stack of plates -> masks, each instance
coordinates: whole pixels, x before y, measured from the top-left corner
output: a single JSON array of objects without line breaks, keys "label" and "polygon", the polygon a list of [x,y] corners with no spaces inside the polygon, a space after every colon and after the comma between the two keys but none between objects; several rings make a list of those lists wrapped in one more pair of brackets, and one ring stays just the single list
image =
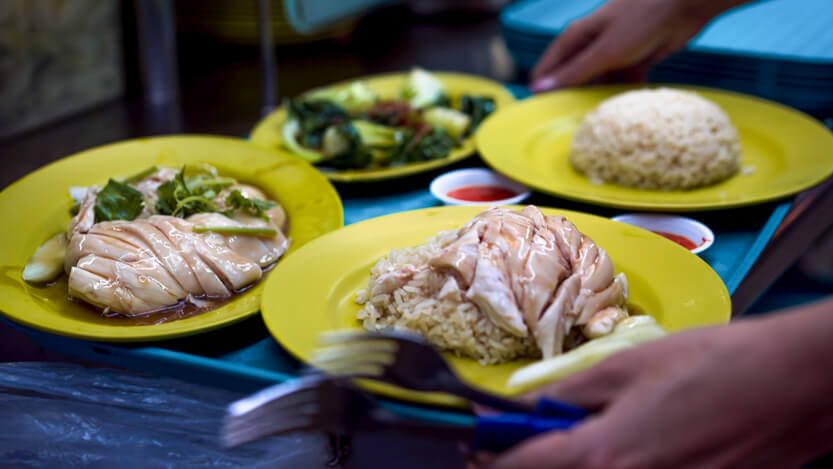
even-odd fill
[{"label": "stack of plates", "polygon": [[[770,0],[735,9],[715,19],[681,52],[658,64],[651,73],[651,81],[681,83],[722,88],[772,99],[809,112],[818,113],[833,110],[833,27],[833,8],[829,8],[829,0],[805,0],[799,3],[789,0]],[[502,32],[508,48],[521,68],[529,71],[550,42],[573,20],[590,13],[606,0],[525,0],[505,9],[501,15]]]},{"label": "stack of plates", "polygon": [[[177,21],[180,30],[209,35],[226,42],[242,44],[258,44],[258,17],[257,2],[253,0],[179,0],[175,2]],[[355,27],[355,20],[349,19],[337,21],[325,28],[303,34],[297,30],[287,16],[283,0],[271,0],[270,17],[273,38],[276,44],[288,44],[314,41],[346,34]]]}]

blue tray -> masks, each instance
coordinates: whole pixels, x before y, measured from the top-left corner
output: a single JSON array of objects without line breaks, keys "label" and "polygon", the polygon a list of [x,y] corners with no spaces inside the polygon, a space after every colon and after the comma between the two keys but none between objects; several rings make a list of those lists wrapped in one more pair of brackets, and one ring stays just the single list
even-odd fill
[{"label": "blue tray", "polygon": [[[660,83],[683,83],[721,88],[759,96],[784,103],[810,113],[822,114],[833,110],[833,27],[833,9],[827,7],[830,0],[806,0],[798,5],[790,0],[772,0],[751,4],[731,10],[715,19],[680,52],[657,64],[651,71],[650,81]],[[605,0],[525,0],[504,9],[500,18],[502,35],[520,70],[530,70],[551,41],[572,21],[589,13],[602,4]]]},{"label": "blue tray", "polygon": [[[301,364],[281,348],[268,333],[259,316],[223,329],[191,337],[150,344],[130,345],[87,342],[44,333],[24,328],[31,338],[42,346],[62,354],[134,370],[173,377],[237,391],[248,392],[293,378],[300,370]],[[720,212],[686,213],[708,224],[715,233],[715,244],[701,255],[724,281],[730,293],[734,292],[771,237],[791,206],[790,201]],[[337,187],[343,199],[345,223],[349,224],[385,214],[439,205],[426,188],[436,172],[399,181]],[[617,215],[618,211],[578,203],[541,194],[534,193],[527,202],[535,204],[595,213],[604,216]],[[402,412],[415,413],[427,418],[455,421],[460,418],[458,414],[424,409],[405,405],[398,408]],[[454,166],[482,166],[480,159],[472,159]],[[510,87],[521,98],[529,94],[525,87]]]},{"label": "blue tray", "polygon": [[[787,60],[806,63],[823,71],[830,71],[829,66],[833,64],[833,11],[828,0],[804,0],[798,4],[792,0],[770,0],[756,2],[731,10],[715,18],[689,44],[688,49],[700,52],[710,52],[770,60]],[[508,7],[502,11],[500,20],[502,25],[508,32],[529,37],[552,37],[558,34],[572,21],[588,14],[608,0],[526,0]]]}]

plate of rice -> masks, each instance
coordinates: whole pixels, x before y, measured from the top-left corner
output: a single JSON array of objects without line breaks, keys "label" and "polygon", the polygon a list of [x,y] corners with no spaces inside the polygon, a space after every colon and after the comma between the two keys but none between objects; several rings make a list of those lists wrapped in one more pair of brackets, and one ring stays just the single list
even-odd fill
[{"label": "plate of rice", "polygon": [[[482,258],[468,281],[463,271],[451,275],[442,266],[442,254],[465,240],[465,229],[487,214],[502,210],[514,216],[536,212],[547,220],[563,224],[565,230],[580,234],[581,242],[599,246],[593,261],[585,264],[599,265],[597,280],[582,274],[583,281],[598,284],[599,296],[582,302],[596,307],[591,313],[624,311],[631,315],[649,315],[668,332],[729,321],[731,307],[728,292],[719,277],[707,264],[680,246],[646,230],[588,214],[548,208],[512,207],[485,210],[476,206],[445,206],[389,215],[350,225],[310,243],[277,266],[266,283],[261,313],[270,332],[283,347],[303,362],[310,362],[319,344],[319,335],[326,331],[363,328],[373,331],[392,329],[418,332],[443,351],[446,358],[463,379],[483,389],[508,396],[517,391],[507,383],[513,373],[545,357],[562,356],[578,339],[569,334],[553,335],[552,330],[572,330],[570,324],[583,327],[588,337],[595,337],[590,321],[573,318],[569,324],[547,320],[561,316],[542,314],[538,325],[530,323],[526,310],[551,311],[560,300],[548,294],[541,303],[527,297],[515,313],[497,298],[488,296],[501,290],[481,274]],[[398,398],[439,405],[461,405],[461,400],[442,394],[420,393],[368,382],[372,390]],[[561,282],[570,276],[557,274]]]},{"label": "plate of rice", "polygon": [[705,88],[682,86],[639,87],[629,86],[596,86],[558,91],[532,97],[494,115],[483,124],[476,135],[476,143],[483,158],[496,170],[524,184],[557,196],[612,207],[644,210],[687,211],[721,209],[756,204],[784,197],[811,187],[833,174],[833,155],[818,150],[833,147],[833,134],[810,116],[776,103],[736,93]]}]

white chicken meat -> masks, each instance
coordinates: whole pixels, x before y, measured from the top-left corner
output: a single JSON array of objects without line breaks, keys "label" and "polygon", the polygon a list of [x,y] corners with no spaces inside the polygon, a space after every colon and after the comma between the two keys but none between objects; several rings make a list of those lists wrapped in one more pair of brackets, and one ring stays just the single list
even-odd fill
[{"label": "white chicken meat", "polygon": [[[268,220],[242,214],[230,218],[218,213],[200,213],[185,219],[163,215],[150,215],[147,211],[132,221],[111,221],[94,223],[94,205],[98,188],[90,187],[67,231],[69,241],[64,267],[67,274],[70,295],[107,310],[129,316],[148,314],[193,298],[226,298],[261,279],[264,269],[275,263],[288,250],[289,242],[282,230],[286,223],[286,214],[279,205],[265,212]],[[192,229],[197,225],[220,227],[254,227],[274,229],[278,234],[271,238],[210,232],[196,233]],[[158,185],[173,177],[174,172],[162,170],[137,183],[136,187],[150,200]],[[245,195],[263,196],[256,189],[241,185],[236,187]]]},{"label": "white chicken meat", "polygon": [[429,262],[430,267],[451,273],[467,299],[473,302],[488,319],[505,331],[521,338],[532,334],[545,359],[563,352],[564,340],[574,326],[581,326],[586,337],[598,337],[611,331],[616,323],[628,315],[624,307],[627,296],[627,283],[623,274],[615,275],[613,264],[606,252],[562,216],[544,216],[537,207],[529,206],[519,212],[504,208],[493,208],[483,212],[458,230],[457,238]]}]

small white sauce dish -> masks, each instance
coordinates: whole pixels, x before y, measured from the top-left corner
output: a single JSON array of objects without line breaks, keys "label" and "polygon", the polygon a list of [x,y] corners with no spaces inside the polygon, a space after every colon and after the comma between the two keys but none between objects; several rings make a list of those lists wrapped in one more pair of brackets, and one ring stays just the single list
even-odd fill
[{"label": "small white sauce dish", "polygon": [[688,250],[693,253],[697,254],[706,250],[714,243],[714,233],[707,226],[700,222],[690,218],[670,215],[658,214],[624,214],[612,218],[612,220],[639,227],[653,232],[660,231],[684,237],[695,243],[696,247]]},{"label": "small white sauce dish", "polygon": [[[491,170],[483,168],[469,168],[449,172],[436,177],[430,185],[430,190],[433,196],[444,203],[450,205],[508,205],[517,204],[529,197],[530,191],[527,187],[500,174]],[[456,198],[448,195],[449,192],[469,186],[493,186],[510,191],[517,195],[499,200],[479,201],[473,201]]]}]

